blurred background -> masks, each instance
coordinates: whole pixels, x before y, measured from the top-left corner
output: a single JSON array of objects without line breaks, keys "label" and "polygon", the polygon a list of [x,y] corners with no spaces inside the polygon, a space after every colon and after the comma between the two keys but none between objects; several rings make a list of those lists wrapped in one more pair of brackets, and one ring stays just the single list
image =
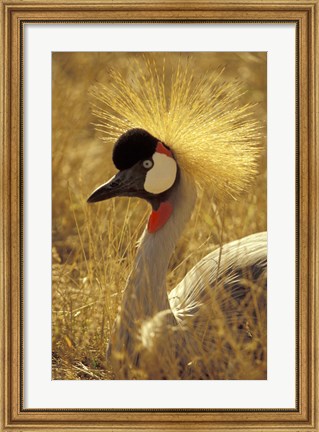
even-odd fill
[{"label": "blurred background", "polygon": [[[110,68],[120,71],[129,80],[134,71],[130,66],[134,57],[139,57],[142,53],[52,53],[52,277],[52,379],[113,379],[111,367],[104,361],[107,342],[121,297],[135,254],[137,242],[144,228],[149,212],[148,204],[139,200],[122,198],[91,206],[86,205],[87,196],[98,186],[106,181],[116,172],[111,159],[112,147],[101,140],[101,132],[97,132],[94,127],[95,118],[91,114],[89,90],[93,84],[108,82]],[[195,73],[202,74],[209,70],[225,67],[223,80],[241,80],[245,93],[242,97],[242,102],[255,104],[254,112],[262,127],[262,138],[260,144],[259,173],[250,189],[221,208],[214,201],[209,191],[201,192],[191,220],[178,244],[170,263],[167,285],[168,290],[172,289],[196,262],[220,244],[222,231],[224,243],[267,228],[267,206],[266,131],[267,53],[156,53],[155,57],[160,62],[164,57],[177,62],[180,56],[194,57]],[[266,370],[266,355],[259,366]],[[266,340],[262,340],[262,349],[266,350]]]}]

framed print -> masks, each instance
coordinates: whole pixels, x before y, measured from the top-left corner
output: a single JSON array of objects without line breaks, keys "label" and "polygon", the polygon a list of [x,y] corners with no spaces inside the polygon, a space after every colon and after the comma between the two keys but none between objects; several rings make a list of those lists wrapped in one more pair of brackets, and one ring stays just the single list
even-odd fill
[{"label": "framed print", "polygon": [[35,2],[2,1],[1,148],[1,300],[1,430],[225,430],[297,430],[318,431],[318,201],[318,29],[318,1],[220,3],[216,2],[73,2]]}]

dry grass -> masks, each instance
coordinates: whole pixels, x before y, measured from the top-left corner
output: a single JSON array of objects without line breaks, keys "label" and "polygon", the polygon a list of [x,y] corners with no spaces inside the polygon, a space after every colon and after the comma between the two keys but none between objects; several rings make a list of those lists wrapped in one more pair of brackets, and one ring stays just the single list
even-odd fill
[{"label": "dry grass", "polygon": [[[111,161],[112,147],[102,142],[94,128],[89,102],[89,88],[96,82],[106,83],[110,76],[106,72],[109,67],[120,70],[129,77],[131,60],[138,54],[96,53],[54,53],[53,58],[53,151],[52,170],[53,174],[52,241],[53,254],[52,319],[53,379],[113,379],[113,373],[109,364],[104,363],[106,347],[125,284],[135,256],[136,244],[141,234],[149,212],[147,204],[136,199],[119,199],[91,206],[86,205],[86,199],[93,189],[113,175],[115,171]],[[167,283],[168,290],[172,289],[195,263],[222,242],[226,242],[252,233],[266,230],[266,140],[260,147],[259,173],[251,189],[224,207],[218,207],[212,198],[214,190],[201,193],[191,220],[178,244],[175,252],[171,259]],[[229,81],[240,78],[248,90],[242,97],[242,103],[256,103],[255,113],[258,120],[264,125],[266,120],[266,54],[250,53],[197,53],[195,73],[206,68],[216,68],[225,65],[224,79]],[[266,374],[266,316],[261,316],[254,330],[258,337],[243,350],[240,342],[233,343],[233,364],[227,367],[238,371],[237,376],[242,379],[256,378],[256,374],[251,374],[251,363],[257,360],[259,377]],[[224,365],[223,349],[217,349],[213,364]],[[227,369],[219,376],[227,380]]]}]

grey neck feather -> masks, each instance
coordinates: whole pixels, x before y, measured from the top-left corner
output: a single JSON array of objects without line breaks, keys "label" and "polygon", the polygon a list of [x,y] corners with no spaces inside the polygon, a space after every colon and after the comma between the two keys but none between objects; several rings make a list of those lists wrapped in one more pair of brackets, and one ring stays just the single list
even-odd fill
[{"label": "grey neck feather", "polygon": [[170,217],[164,226],[155,233],[149,233],[146,228],[141,238],[134,266],[128,281],[124,294],[122,306],[122,311],[129,315],[132,321],[138,321],[142,319],[148,318],[163,310],[170,309],[166,288],[166,277],[169,261],[175,247],[176,243],[183,231],[186,224],[190,218],[196,201],[196,188],[194,182],[184,174],[180,176],[179,184],[173,189],[168,199],[173,206],[173,211]]},{"label": "grey neck feather", "polygon": [[[196,191],[195,184],[185,175],[181,175],[178,183],[168,198],[173,206],[173,212],[164,226],[156,232],[152,234],[145,230],[141,239],[134,266],[127,283],[124,293],[119,315],[118,314],[107,352],[107,358],[113,353],[112,357],[114,370],[121,376],[127,379],[127,374],[131,366],[137,366],[139,359],[139,340],[139,330],[146,321],[162,311],[167,311],[165,318],[167,324],[175,324],[176,320],[170,308],[165,282],[169,261],[175,247],[176,243],[192,213],[196,199]],[[125,354],[122,361],[123,352]],[[128,370],[126,364],[128,361]]]}]

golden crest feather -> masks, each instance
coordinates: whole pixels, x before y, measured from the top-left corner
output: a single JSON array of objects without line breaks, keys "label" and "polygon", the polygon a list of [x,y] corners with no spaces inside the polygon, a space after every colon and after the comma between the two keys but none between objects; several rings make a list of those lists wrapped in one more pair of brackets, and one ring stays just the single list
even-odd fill
[{"label": "golden crest feather", "polygon": [[105,84],[97,84],[91,88],[93,112],[99,120],[95,127],[104,133],[102,139],[114,143],[121,134],[132,128],[143,128],[170,147],[173,151],[181,170],[191,175],[199,186],[212,188],[217,199],[236,195],[248,185],[256,173],[258,146],[261,136],[259,123],[253,117],[253,104],[241,104],[241,97],[244,92],[240,82],[228,82],[223,79],[223,70],[207,70],[201,75],[195,74],[191,57],[186,61],[181,58],[175,66],[164,59],[160,65],[151,54],[136,59],[130,66],[134,72],[129,78],[114,70],[109,71],[109,82]]}]

